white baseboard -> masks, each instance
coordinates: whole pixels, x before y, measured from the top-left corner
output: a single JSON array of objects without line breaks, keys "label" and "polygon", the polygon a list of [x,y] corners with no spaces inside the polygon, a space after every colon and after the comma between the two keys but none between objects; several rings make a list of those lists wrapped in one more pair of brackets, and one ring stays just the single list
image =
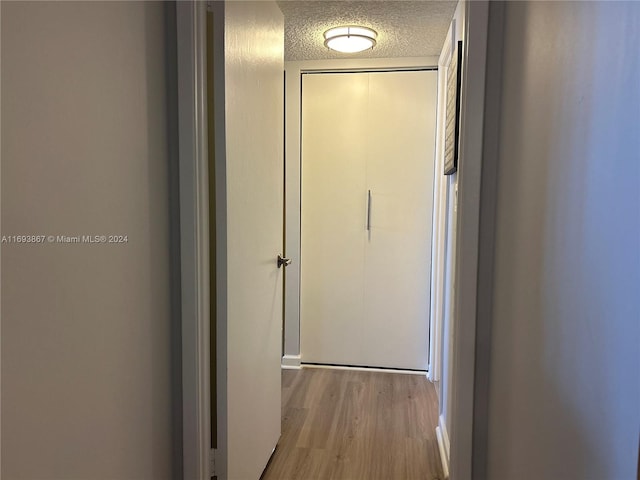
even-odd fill
[{"label": "white baseboard", "polygon": [[347,366],[324,364],[313,364],[303,363],[302,368],[324,369],[343,370],[370,372],[393,373],[425,376],[428,371],[418,370],[408,370],[396,368],[385,368],[367,367]]},{"label": "white baseboard", "polygon": [[449,478],[449,457],[450,447],[448,434],[443,416],[441,414],[439,417],[439,423],[436,429],[436,433],[437,439],[441,460],[443,472],[445,480]]},{"label": "white baseboard", "polygon": [[282,369],[301,369],[301,359],[300,355],[285,355],[282,357],[281,366]]}]

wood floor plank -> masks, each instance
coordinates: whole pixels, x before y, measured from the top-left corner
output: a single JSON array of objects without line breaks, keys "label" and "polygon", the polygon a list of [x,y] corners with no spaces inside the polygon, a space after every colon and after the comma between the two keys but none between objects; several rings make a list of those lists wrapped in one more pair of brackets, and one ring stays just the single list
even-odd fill
[{"label": "wood floor plank", "polygon": [[272,459],[262,476],[263,480],[443,480],[435,431],[438,419],[438,403],[434,387],[425,377],[392,373],[323,369],[283,370],[283,413],[282,436]]},{"label": "wood floor plank", "polygon": [[337,420],[332,434],[330,455],[323,469],[323,478],[340,480],[339,479],[348,478],[356,468],[356,464],[350,454],[352,450],[362,420],[361,416],[364,386],[361,382],[351,381],[344,375],[345,383],[338,411]]}]

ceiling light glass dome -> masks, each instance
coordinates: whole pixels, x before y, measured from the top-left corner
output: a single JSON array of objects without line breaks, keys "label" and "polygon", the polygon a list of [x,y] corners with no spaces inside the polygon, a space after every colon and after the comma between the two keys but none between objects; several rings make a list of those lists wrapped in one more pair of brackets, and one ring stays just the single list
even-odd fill
[{"label": "ceiling light glass dome", "polygon": [[376,44],[377,32],[367,27],[353,26],[343,26],[329,29],[324,34],[325,39],[324,44],[329,49],[344,53],[357,53],[368,49],[372,49]]}]

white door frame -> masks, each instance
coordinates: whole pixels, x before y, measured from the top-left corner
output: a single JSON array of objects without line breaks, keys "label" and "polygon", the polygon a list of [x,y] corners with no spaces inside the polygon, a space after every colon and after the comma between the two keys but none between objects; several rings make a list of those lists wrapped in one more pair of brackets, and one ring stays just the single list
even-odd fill
[{"label": "white door frame", "polygon": [[[445,479],[449,475],[450,449],[447,418],[450,418],[450,393],[452,376],[451,357],[455,312],[453,308],[453,301],[455,289],[455,276],[452,268],[455,264],[455,251],[451,248],[455,245],[456,233],[456,226],[453,222],[457,219],[457,173],[447,176],[443,175],[444,169],[444,140],[446,127],[447,81],[447,74],[457,42],[465,37],[459,26],[465,17],[464,8],[458,7],[453,19],[439,58],[438,123],[438,130],[436,138],[436,178],[434,186],[434,213],[433,220],[432,261],[431,334],[429,379],[437,384],[439,419],[436,432]],[[445,363],[449,367],[444,371]]]},{"label": "white door frame", "polygon": [[179,170],[180,180],[180,222],[182,357],[183,449],[183,478],[191,480],[209,480],[210,440],[210,407],[209,310],[210,306],[209,289],[209,213],[206,90],[206,2],[176,2],[178,86]]},{"label": "white door frame", "polygon": [[[478,288],[482,286],[483,296],[492,297],[492,276],[490,268],[479,269],[480,232],[490,231],[494,228],[486,214],[490,204],[481,204],[481,200],[496,194],[492,192],[481,191],[483,172],[485,109],[485,87],[489,9],[489,1],[465,1],[465,41],[463,46],[462,99],[460,117],[460,163],[458,171],[458,207],[455,284],[455,326],[453,336],[453,357],[451,393],[450,460],[450,475],[452,480],[465,480],[478,477],[474,469],[474,445],[482,447],[481,432],[474,431],[474,403],[486,403],[487,399],[480,397],[487,392],[476,388],[478,384],[483,384],[488,381],[488,344],[477,341],[483,339],[490,328],[490,316],[486,310],[481,318],[478,314]],[[476,357],[487,361],[476,365]],[[483,217],[482,230],[480,223],[481,213]]]},{"label": "white door frame", "polygon": [[493,273],[496,225],[497,183],[502,85],[502,68],[504,41],[504,16],[505,6],[503,2],[490,2],[486,13],[485,32],[478,32],[478,36],[485,38],[486,53],[485,66],[485,98],[483,110],[483,135],[479,206],[477,285],[475,351],[475,365],[473,409],[471,472],[475,480],[487,480],[489,377],[491,346],[491,321],[493,305]]},{"label": "white door frame", "polygon": [[[208,226],[205,54],[206,36],[206,6],[204,2],[177,2],[180,165],[180,207],[182,286],[183,404],[184,479],[208,479],[210,424],[209,411]],[[485,338],[489,327],[490,315],[478,316],[478,286],[483,284],[483,295],[491,290],[484,281],[491,280],[490,269],[479,269],[479,247],[480,217],[491,205],[481,203],[484,112],[489,5],[486,0],[465,3],[465,41],[463,63],[460,151],[462,161],[459,170],[458,232],[456,282],[458,286],[455,299],[457,328],[455,328],[452,394],[451,457],[450,469],[452,480],[472,479],[473,441],[484,432],[474,432],[474,402],[485,402],[475,384],[487,382],[488,370],[476,365],[476,357],[488,359],[488,344],[478,342],[477,338]],[[297,260],[299,280],[299,217],[295,223],[295,201],[299,196],[299,135],[286,135],[286,158],[291,159],[286,165],[287,211],[286,255]],[[299,306],[291,298],[300,298],[290,273],[287,278],[285,313],[285,355],[293,356],[291,364],[299,363]],[[299,123],[299,93],[291,99],[289,87],[305,68],[302,61],[287,64],[287,134],[292,120]],[[377,59],[361,61],[362,68],[376,68]],[[482,192],[482,200],[492,196],[493,192]],[[483,222],[482,232],[490,231],[491,226]],[[340,62],[332,62],[328,68],[336,68]],[[217,198],[226,193],[217,191]],[[343,62],[345,68],[355,68]],[[394,59],[404,63],[408,59]]]},{"label": "white door frame", "polygon": [[[1,406],[2,402],[2,391],[1,384],[2,386],[1,373],[2,370],[1,365],[1,360],[2,356],[0,347],[0,480],[2,476],[2,467],[1,469],[2,462],[2,458],[1,454],[2,450],[2,440],[1,442],[2,434],[1,436],[2,430],[1,426],[2,424],[2,416],[1,414],[2,410]],[[0,339],[1,337],[2,321],[2,317],[0,313]],[[0,243],[0,267],[1,265],[1,252],[2,248]],[[0,134],[0,153],[1,151],[1,132]],[[1,293],[0,293],[0,311],[1,312]],[[0,97],[0,112],[1,110],[1,95]],[[0,74],[0,86],[1,84],[1,72]],[[0,14],[0,26],[1,24],[1,13]],[[1,279],[0,281],[0,291],[1,292]],[[0,215],[0,226],[1,224],[1,214]],[[0,156],[0,166],[1,164],[1,154]],[[1,65],[0,67],[0,73],[1,71]],[[0,127],[0,133],[1,131],[1,125]],[[1,52],[1,45],[0,50]],[[1,85],[0,90],[1,92]]]},{"label": "white door frame", "polygon": [[432,229],[431,289],[430,310],[429,367],[427,377],[432,382],[440,381],[442,373],[442,348],[443,322],[445,294],[445,273],[447,194],[447,177],[441,174],[444,170],[444,147],[442,139],[445,126],[445,109],[446,95],[442,94],[446,79],[447,58],[450,54],[451,43],[447,37],[445,41],[445,48],[438,61],[438,90],[436,128],[434,191]]}]

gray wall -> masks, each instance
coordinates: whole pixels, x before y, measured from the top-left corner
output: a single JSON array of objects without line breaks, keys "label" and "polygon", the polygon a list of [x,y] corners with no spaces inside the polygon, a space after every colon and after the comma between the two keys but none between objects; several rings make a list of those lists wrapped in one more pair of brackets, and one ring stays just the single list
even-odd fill
[{"label": "gray wall", "polygon": [[597,3],[513,2],[506,4],[501,132],[499,159],[495,278],[490,395],[488,479],[499,480],[554,478],[566,480],[630,480],[636,478],[640,416],[640,108],[640,3]]},{"label": "gray wall", "polygon": [[170,331],[168,159],[164,8],[161,3],[2,3],[2,155],[1,178],[2,234],[82,235],[128,234],[128,243],[96,245],[80,244],[2,245],[2,479],[150,479],[171,478],[172,461]]}]

